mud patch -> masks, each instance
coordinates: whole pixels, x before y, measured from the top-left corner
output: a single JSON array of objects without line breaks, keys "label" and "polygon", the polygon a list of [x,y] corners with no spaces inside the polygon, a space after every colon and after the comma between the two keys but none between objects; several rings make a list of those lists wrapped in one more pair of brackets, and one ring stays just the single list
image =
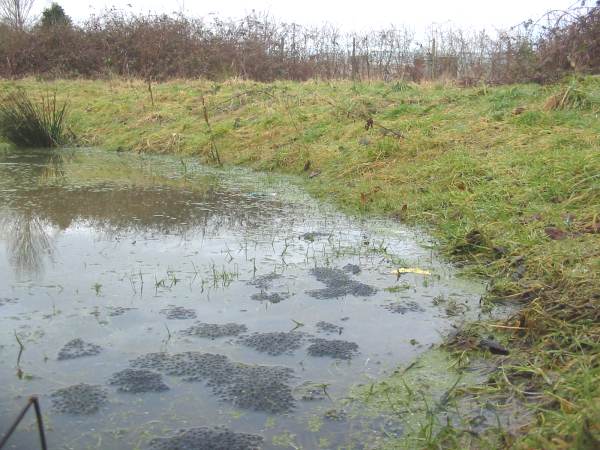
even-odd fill
[{"label": "mud patch", "polygon": [[109,383],[111,385],[118,386],[118,391],[123,392],[137,393],[152,392],[160,392],[168,390],[170,388],[164,383],[160,374],[146,369],[126,369],[116,373],[110,378]]},{"label": "mud patch", "polygon": [[278,303],[289,298],[289,293],[269,293],[261,291],[260,293],[253,294],[251,297],[252,300],[259,301],[267,301],[274,304]]},{"label": "mud patch", "polygon": [[202,427],[177,431],[173,436],[156,438],[150,441],[148,448],[150,450],[259,450],[264,439],[257,435],[233,432],[226,428],[222,427],[208,428]]},{"label": "mud patch", "polygon": [[235,336],[248,331],[246,326],[242,324],[231,323],[221,324],[214,324],[197,322],[197,323],[186,329],[181,331],[180,334],[187,336],[203,337],[213,339],[229,336]]},{"label": "mud patch", "polygon": [[343,331],[343,327],[335,324],[323,321],[318,321],[315,326],[318,332],[329,334],[336,334],[341,335]]},{"label": "mud patch", "polygon": [[77,338],[68,342],[59,352],[57,358],[59,360],[66,360],[78,358],[88,356],[93,356],[98,354],[102,351],[102,347],[98,345],[86,342],[79,338]]},{"label": "mud patch", "polygon": [[394,314],[405,314],[409,312],[425,312],[424,308],[423,308],[417,303],[413,301],[409,301],[405,302],[395,302],[382,305],[382,307]]},{"label": "mud patch", "polygon": [[325,284],[326,288],[306,292],[311,296],[318,299],[325,299],[342,297],[348,295],[360,297],[373,296],[378,290],[373,287],[352,279],[343,270],[324,267],[311,269],[311,273],[319,281]]},{"label": "mud patch", "polygon": [[166,374],[183,377],[184,381],[205,381],[215,394],[222,400],[231,402],[238,407],[277,414],[290,411],[294,407],[295,403],[289,384],[294,375],[292,369],[278,366],[261,366],[247,365],[233,362],[223,355],[195,352],[186,352],[172,355],[165,353],[152,353],[141,356],[131,362],[132,366],[140,368],[157,370]]},{"label": "mud patch", "polygon": [[167,319],[172,320],[176,320],[195,319],[197,316],[195,311],[191,309],[187,309],[183,307],[179,306],[169,305],[168,307],[161,310],[160,313],[164,315]]},{"label": "mud patch", "polygon": [[307,335],[305,333],[292,331],[293,332],[277,332],[255,333],[251,335],[242,337],[237,341],[244,345],[252,348],[260,352],[268,354],[272,356],[277,356],[283,354],[291,354],[302,346],[305,341]]},{"label": "mud patch", "polygon": [[315,338],[311,340],[312,344],[307,349],[309,355],[317,357],[331,357],[337,359],[348,360],[353,358],[358,352],[358,346],[356,343],[342,340],[331,340],[319,338]]},{"label": "mud patch", "polygon": [[80,415],[89,415],[95,413],[108,402],[108,396],[106,391],[100,386],[90,385],[82,383],[57,390],[51,394],[52,406],[55,410],[61,413]]}]

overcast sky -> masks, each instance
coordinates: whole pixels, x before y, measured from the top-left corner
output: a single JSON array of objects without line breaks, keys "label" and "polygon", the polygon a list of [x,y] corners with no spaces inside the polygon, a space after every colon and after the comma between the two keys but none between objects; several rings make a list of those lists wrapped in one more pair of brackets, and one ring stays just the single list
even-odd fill
[{"label": "overcast sky", "polygon": [[[425,0],[285,0],[218,0],[214,1],[196,0],[111,0],[58,0],[69,15],[78,21],[111,6],[136,12],[155,12],[167,13],[184,10],[190,16],[205,16],[211,13],[215,13],[222,17],[239,17],[253,10],[269,12],[276,18],[301,24],[313,25],[328,22],[348,30],[359,30],[385,27],[389,25],[407,25],[417,30],[422,29],[433,23],[448,23],[463,27],[497,29],[507,28],[529,18],[536,19],[549,9],[564,9],[573,4],[575,0],[502,0],[498,1],[466,0],[429,1]],[[52,0],[37,0],[36,9],[37,14],[44,7],[50,4]]]}]

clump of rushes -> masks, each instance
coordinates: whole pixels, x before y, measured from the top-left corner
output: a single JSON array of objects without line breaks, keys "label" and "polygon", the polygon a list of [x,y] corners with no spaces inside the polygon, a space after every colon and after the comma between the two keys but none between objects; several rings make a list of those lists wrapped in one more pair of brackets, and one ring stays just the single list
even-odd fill
[{"label": "clump of rushes", "polygon": [[546,102],[544,106],[545,110],[549,111],[554,110],[582,109],[589,108],[593,103],[585,91],[573,81],[566,87],[550,97]]},{"label": "clump of rushes", "polygon": [[43,95],[39,103],[34,102],[26,91],[19,89],[5,97],[0,104],[0,134],[18,147],[56,147],[66,142],[65,124],[67,113],[67,103],[57,104],[56,93]]}]

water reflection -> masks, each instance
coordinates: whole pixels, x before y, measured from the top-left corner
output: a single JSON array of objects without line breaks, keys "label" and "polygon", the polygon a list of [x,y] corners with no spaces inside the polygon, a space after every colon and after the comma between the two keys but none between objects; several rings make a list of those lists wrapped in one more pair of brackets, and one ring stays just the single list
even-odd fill
[{"label": "water reflection", "polygon": [[71,228],[84,226],[110,236],[135,233],[146,235],[178,235],[185,239],[192,235],[217,236],[223,228],[251,233],[273,225],[275,216],[280,216],[284,206],[274,199],[262,194],[252,194],[226,189],[217,177],[206,175],[192,177],[168,176],[154,172],[150,177],[144,167],[130,157],[103,161],[88,155],[62,154],[54,152],[36,152],[27,154],[5,153],[0,159],[0,220],[12,267],[19,274],[41,275],[46,260],[52,256],[52,230],[63,232]]},{"label": "water reflection", "polygon": [[51,225],[46,222],[38,216],[30,212],[23,212],[19,213],[9,213],[5,215],[0,215],[0,227],[2,231],[1,238],[7,242],[7,251],[10,262],[18,277],[22,277],[26,275],[35,276],[40,276],[45,267],[46,259],[52,259],[54,250],[51,235]]},{"label": "water reflection", "polygon": [[[15,190],[41,183],[53,182],[64,178],[64,154],[52,151],[29,154],[7,152],[0,156],[0,185],[3,189],[2,201],[0,215],[0,237],[5,241],[9,260],[17,276],[39,276],[43,273],[47,260],[51,261],[55,250],[52,239],[54,224],[39,214],[32,202],[25,198],[15,195]],[[13,170],[15,166],[27,165],[28,171]],[[9,208],[10,203],[17,204],[20,208]]]}]

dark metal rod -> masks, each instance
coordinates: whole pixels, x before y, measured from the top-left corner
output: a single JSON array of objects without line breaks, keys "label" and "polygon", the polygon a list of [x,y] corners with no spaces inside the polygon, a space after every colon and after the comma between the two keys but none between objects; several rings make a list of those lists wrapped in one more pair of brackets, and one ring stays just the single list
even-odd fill
[{"label": "dark metal rod", "polygon": [[40,440],[42,450],[48,450],[42,418],[41,409],[39,404],[39,400],[37,396],[32,396],[29,400],[33,403],[37,421],[38,429]]},{"label": "dark metal rod", "polygon": [[2,449],[14,432],[20,423],[31,406],[33,405],[34,407],[40,440],[42,450],[48,450],[43,424],[41,410],[37,396],[30,397],[26,406],[25,406],[17,417],[12,425],[0,441],[0,449]]},{"label": "dark metal rod", "polygon": [[7,433],[2,437],[2,440],[0,440],[0,449],[3,448],[6,443],[11,436],[14,432],[21,421],[32,404],[30,400],[28,403],[23,409],[17,417],[12,425],[9,429]]}]

